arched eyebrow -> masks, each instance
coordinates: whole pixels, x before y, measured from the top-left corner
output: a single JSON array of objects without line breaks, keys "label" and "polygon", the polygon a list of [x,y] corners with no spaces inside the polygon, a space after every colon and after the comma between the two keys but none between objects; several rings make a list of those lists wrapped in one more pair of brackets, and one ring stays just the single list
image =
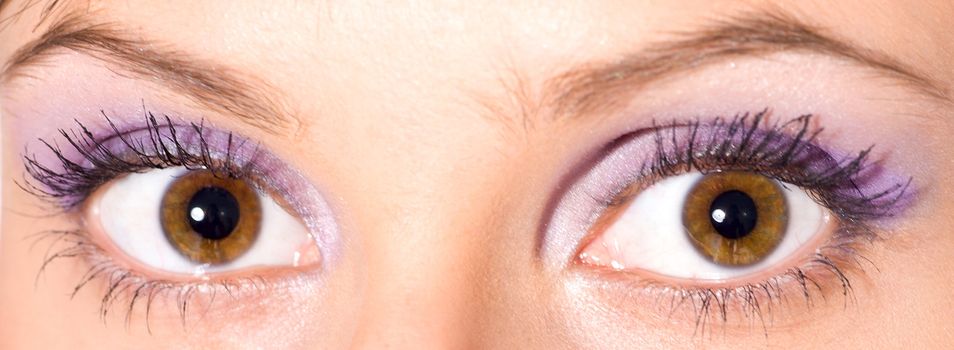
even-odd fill
[{"label": "arched eyebrow", "polygon": [[700,29],[676,33],[673,38],[652,44],[643,49],[633,52],[616,62],[592,64],[572,68],[548,81],[546,90],[554,109],[555,119],[571,115],[587,115],[624,107],[626,100],[648,84],[674,75],[698,69],[733,58],[748,57],[763,57],[780,52],[798,52],[819,54],[849,61],[874,72],[875,76],[889,79],[931,100],[947,105],[952,103],[951,97],[943,84],[914,68],[883,52],[858,46],[825,33],[821,28],[809,25],[779,9],[755,11],[713,22]]},{"label": "arched eyebrow", "polygon": [[294,131],[300,122],[281,102],[281,95],[263,79],[243,71],[236,70],[220,62],[197,58],[197,56],[171,46],[136,38],[117,23],[96,22],[93,17],[83,14],[70,14],[58,19],[50,28],[39,37],[17,49],[0,71],[0,83],[7,84],[18,77],[29,76],[28,68],[43,69],[42,62],[68,51],[80,53],[99,60],[128,77],[160,83],[175,93],[184,96],[198,105],[237,119],[267,132],[278,133]]}]

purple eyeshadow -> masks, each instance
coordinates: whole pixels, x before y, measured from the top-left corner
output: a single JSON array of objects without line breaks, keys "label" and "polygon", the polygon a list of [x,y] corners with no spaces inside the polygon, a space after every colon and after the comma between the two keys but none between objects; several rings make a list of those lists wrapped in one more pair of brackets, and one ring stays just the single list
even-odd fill
[{"label": "purple eyeshadow", "polygon": [[843,219],[858,221],[876,221],[897,215],[913,203],[915,192],[910,186],[911,179],[893,174],[870,160],[868,149],[849,156],[837,155],[817,145],[816,137],[822,130],[809,128],[810,114],[780,124],[764,125],[764,111],[751,115],[741,115],[731,119],[718,118],[708,122],[693,121],[656,125],[627,134],[611,142],[601,150],[600,158],[576,178],[554,207],[552,218],[544,229],[540,250],[543,260],[563,265],[567,262],[590,228],[608,206],[620,201],[620,194],[635,182],[647,186],[664,178],[692,171],[708,172],[733,170],[755,172],[811,192],[818,202]]},{"label": "purple eyeshadow", "polygon": [[257,142],[235,134],[196,124],[177,124],[168,118],[162,119],[150,117],[136,124],[129,121],[118,124],[109,119],[106,127],[101,129],[89,129],[80,124],[78,129],[60,131],[68,146],[60,142],[45,142],[52,156],[25,156],[28,177],[25,182],[27,190],[67,210],[77,207],[100,186],[117,177],[130,173],[170,167],[183,166],[190,169],[206,169],[225,175],[249,180],[270,196],[278,196],[303,222],[312,234],[325,260],[336,257],[330,248],[338,246],[338,232],[331,207],[317,189],[299,172],[268,151]]}]

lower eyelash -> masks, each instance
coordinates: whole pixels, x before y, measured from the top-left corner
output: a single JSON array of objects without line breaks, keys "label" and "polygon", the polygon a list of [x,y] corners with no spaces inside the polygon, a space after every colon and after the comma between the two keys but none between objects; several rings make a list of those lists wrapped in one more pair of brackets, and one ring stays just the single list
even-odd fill
[{"label": "lower eyelash", "polygon": [[[144,277],[132,269],[120,266],[110,258],[108,254],[88,239],[86,233],[78,229],[71,230],[50,230],[31,235],[34,240],[32,247],[44,242],[49,243],[40,268],[35,278],[36,285],[51,264],[65,258],[78,258],[87,262],[88,267],[70,293],[70,298],[74,298],[84,288],[97,281],[103,281],[105,290],[104,295],[100,300],[99,315],[104,323],[113,309],[122,305],[124,324],[128,329],[137,306],[143,307],[144,312],[143,316],[147,331],[151,332],[149,320],[155,302],[161,300],[174,300],[175,307],[182,324],[185,328],[189,312],[193,310],[193,304],[201,303],[205,312],[211,310],[218,295],[224,295],[233,300],[268,295],[269,291],[276,288],[262,276],[252,275],[247,276],[190,282],[159,280]],[[302,277],[306,272],[299,272]]]},{"label": "lower eyelash", "polygon": [[[739,310],[744,318],[758,321],[766,338],[774,306],[781,306],[788,302],[793,288],[797,290],[795,295],[803,298],[807,307],[813,307],[818,296],[828,303],[828,295],[839,290],[844,299],[845,305],[855,300],[851,278],[851,273],[865,273],[860,264],[855,264],[851,270],[843,267],[849,257],[838,254],[826,254],[821,251],[840,249],[832,246],[821,247],[806,263],[790,268],[779,274],[762,281],[729,288],[684,288],[673,293],[670,312],[675,312],[678,306],[688,301],[695,314],[695,333],[705,334],[707,325],[714,319],[724,325],[729,323],[730,310],[735,307]],[[854,256],[866,260],[860,254]]]},{"label": "lower eyelash", "polygon": [[851,277],[856,274],[863,275],[866,271],[863,262],[877,268],[872,262],[855,251],[858,242],[848,241],[822,246],[812,256],[802,263],[765,280],[731,287],[686,287],[639,277],[635,283],[631,277],[620,277],[619,271],[603,268],[597,269],[596,273],[608,279],[625,279],[624,304],[648,295],[654,300],[656,308],[660,308],[669,318],[688,307],[694,321],[693,336],[712,335],[717,326],[712,321],[725,327],[737,320],[742,322],[749,321],[748,326],[759,326],[767,339],[775,314],[789,305],[792,296],[803,298],[806,308],[816,307],[818,297],[826,304],[830,301],[829,296],[840,294],[844,299],[844,307],[857,302]]}]

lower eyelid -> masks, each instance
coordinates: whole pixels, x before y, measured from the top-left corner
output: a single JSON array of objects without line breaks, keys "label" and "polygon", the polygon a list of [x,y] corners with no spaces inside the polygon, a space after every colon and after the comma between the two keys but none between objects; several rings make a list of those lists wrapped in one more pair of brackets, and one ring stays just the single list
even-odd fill
[{"label": "lower eyelid", "polygon": [[75,286],[67,294],[76,299],[82,292],[88,290],[93,292],[94,298],[99,304],[99,315],[105,322],[108,315],[119,315],[128,327],[134,319],[144,321],[147,329],[151,328],[150,323],[172,318],[178,318],[184,326],[197,307],[205,315],[214,310],[214,315],[233,312],[232,304],[255,305],[267,299],[285,297],[281,295],[301,289],[310,290],[321,280],[317,275],[320,271],[313,269],[286,269],[278,272],[270,269],[247,270],[238,275],[220,275],[210,279],[188,280],[176,275],[143,275],[137,267],[126,260],[116,259],[118,252],[97,242],[91,233],[80,229],[46,231],[36,236],[34,245],[49,244],[43,263],[36,276],[39,281],[50,265],[69,261],[80,264],[82,272],[75,281]]},{"label": "lower eyelid", "polygon": [[568,269],[571,278],[566,280],[568,291],[577,294],[574,298],[582,300],[589,299],[618,314],[630,316],[615,321],[639,320],[644,324],[663,316],[667,327],[675,323],[684,325],[688,333],[699,334],[726,332],[739,332],[744,335],[753,333],[769,335],[772,330],[801,322],[815,322],[820,315],[815,309],[842,310],[831,306],[847,307],[857,302],[857,288],[873,286],[858,283],[867,280],[862,277],[877,268],[861,254],[872,241],[836,234],[819,239],[822,243],[812,243],[814,251],[804,249],[794,254],[792,259],[778,266],[791,266],[752,276],[747,281],[739,280],[713,284],[696,284],[663,276],[648,276],[638,272],[619,271],[609,268],[594,268],[575,264]]}]

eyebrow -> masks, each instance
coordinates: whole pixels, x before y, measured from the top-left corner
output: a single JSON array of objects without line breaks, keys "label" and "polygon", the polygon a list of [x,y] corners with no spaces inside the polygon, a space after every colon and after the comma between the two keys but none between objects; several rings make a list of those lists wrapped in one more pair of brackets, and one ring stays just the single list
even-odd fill
[{"label": "eyebrow", "polygon": [[141,39],[135,39],[115,23],[99,23],[84,15],[66,15],[53,24],[43,35],[19,48],[0,70],[0,82],[8,82],[16,77],[27,76],[29,67],[42,67],[42,61],[63,53],[64,49],[90,56],[141,80],[156,81],[200,106],[234,117],[248,124],[273,134],[291,129],[299,122],[280,102],[278,91],[260,78],[216,62],[197,58],[182,51]]},{"label": "eyebrow", "polygon": [[[796,51],[824,54],[861,64],[934,100],[951,103],[950,95],[943,85],[892,57],[876,50],[859,47],[825,34],[820,28],[811,26],[782,11],[757,11],[715,22],[701,29],[677,33],[676,38],[656,43],[609,64],[589,64],[571,69],[549,80],[546,86],[556,116],[587,114],[623,106],[626,98],[646,85],[660,79],[736,57],[766,56],[773,53]],[[273,88],[262,79],[213,62],[196,59],[180,51],[159,49],[155,43],[131,38],[115,24],[96,23],[84,16],[66,15],[39,38],[21,47],[0,71],[0,82],[9,81],[63,48],[85,54],[123,69],[142,79],[159,81],[188,97],[197,104],[235,117],[247,123],[272,133],[301,122],[282,105]],[[47,6],[41,21],[45,21],[54,6]],[[17,14],[2,20],[8,21]],[[7,5],[0,0],[0,7]]]},{"label": "eyebrow", "polygon": [[879,76],[894,80],[930,99],[949,104],[952,100],[943,85],[917,70],[882,52],[857,46],[824,33],[821,28],[811,26],[780,10],[751,12],[712,23],[702,29],[676,33],[676,38],[660,42],[626,56],[617,62],[585,65],[562,73],[549,80],[545,87],[551,99],[556,118],[572,115],[585,115],[625,107],[626,99],[648,84],[666,77],[697,69],[732,58],[745,57],[762,57],[781,52],[801,52],[821,54],[849,61],[873,70]]}]

